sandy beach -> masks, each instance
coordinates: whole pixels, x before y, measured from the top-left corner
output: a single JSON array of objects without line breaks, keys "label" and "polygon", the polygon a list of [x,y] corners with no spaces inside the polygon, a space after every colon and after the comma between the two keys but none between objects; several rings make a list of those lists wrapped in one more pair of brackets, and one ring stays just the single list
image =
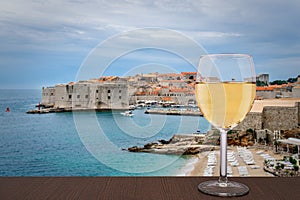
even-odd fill
[{"label": "sandy beach", "polygon": [[[239,171],[239,167],[246,167],[246,168],[248,172],[248,176],[273,176],[263,170],[264,158],[259,154],[268,154],[272,157],[276,159],[281,159],[283,156],[279,154],[274,154],[272,150],[265,150],[253,148],[246,149],[252,153],[252,154],[255,164],[251,165],[247,165],[244,161],[238,154],[238,147],[228,147],[228,152],[234,152],[235,157],[239,164],[238,166],[231,166],[232,172],[231,176],[241,176],[240,172]],[[210,152],[203,152],[196,155],[194,156],[197,156],[199,160],[194,165],[194,169],[185,175],[189,176],[203,176],[208,162],[208,156]],[[216,162],[212,175],[215,176],[219,176],[219,150],[215,151]],[[230,163],[228,162],[228,166],[230,166]]]}]

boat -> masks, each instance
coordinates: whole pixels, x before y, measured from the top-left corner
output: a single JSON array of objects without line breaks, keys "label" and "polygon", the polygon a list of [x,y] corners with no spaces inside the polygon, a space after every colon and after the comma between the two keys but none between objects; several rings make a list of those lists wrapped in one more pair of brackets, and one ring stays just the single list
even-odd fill
[{"label": "boat", "polygon": [[131,112],[133,111],[126,111],[124,112],[119,113],[122,114],[120,115],[131,117],[135,115]]},{"label": "boat", "polygon": [[129,105],[129,110],[135,110],[136,108],[136,106],[134,105]]}]

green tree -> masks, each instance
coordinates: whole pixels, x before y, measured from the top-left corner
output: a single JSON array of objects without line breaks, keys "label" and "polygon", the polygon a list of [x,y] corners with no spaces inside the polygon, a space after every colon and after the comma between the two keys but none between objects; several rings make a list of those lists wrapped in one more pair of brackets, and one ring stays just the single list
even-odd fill
[{"label": "green tree", "polygon": [[250,128],[245,131],[247,132],[245,133],[252,134],[254,133],[253,129]]},{"label": "green tree", "polygon": [[267,165],[269,161],[268,160],[264,160],[265,165]]},{"label": "green tree", "polygon": [[287,84],[287,81],[283,80],[276,80],[272,82],[269,83],[272,85],[278,85]]},{"label": "green tree", "polygon": [[296,82],[297,80],[297,78],[289,78],[287,81],[287,82],[292,83]]},{"label": "green tree", "polygon": [[268,86],[266,82],[261,81],[257,80],[256,82],[256,86]]},{"label": "green tree", "polygon": [[286,176],[291,172],[289,170],[285,170]]},{"label": "green tree", "polygon": [[290,157],[289,160],[289,162],[293,164],[294,166],[297,162],[296,159],[295,159],[292,157]]},{"label": "green tree", "polygon": [[298,172],[299,170],[299,166],[297,165],[295,165],[293,166],[295,171]]}]

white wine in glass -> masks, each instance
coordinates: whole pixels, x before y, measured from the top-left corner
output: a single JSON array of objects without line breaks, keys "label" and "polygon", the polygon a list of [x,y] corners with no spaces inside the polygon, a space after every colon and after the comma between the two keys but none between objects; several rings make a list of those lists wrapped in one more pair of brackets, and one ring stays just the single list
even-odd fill
[{"label": "white wine in glass", "polygon": [[220,130],[220,175],[219,180],[202,182],[198,185],[198,189],[202,192],[207,194],[219,196],[241,196],[248,193],[249,189],[246,185],[232,181],[228,181],[227,176],[227,131],[235,127],[244,119],[251,108],[255,97],[256,87],[256,76],[255,74],[253,60],[251,56],[243,54],[208,54],[210,55],[205,55],[200,58],[197,74],[196,93],[196,98],[199,108],[206,119],[215,127]]}]

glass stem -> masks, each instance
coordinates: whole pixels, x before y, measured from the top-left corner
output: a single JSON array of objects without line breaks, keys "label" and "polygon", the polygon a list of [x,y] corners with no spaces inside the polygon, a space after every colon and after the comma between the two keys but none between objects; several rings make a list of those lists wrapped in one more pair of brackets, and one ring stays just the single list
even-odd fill
[{"label": "glass stem", "polygon": [[227,130],[225,129],[220,129],[220,172],[219,183],[224,184],[228,183],[227,182]]}]

